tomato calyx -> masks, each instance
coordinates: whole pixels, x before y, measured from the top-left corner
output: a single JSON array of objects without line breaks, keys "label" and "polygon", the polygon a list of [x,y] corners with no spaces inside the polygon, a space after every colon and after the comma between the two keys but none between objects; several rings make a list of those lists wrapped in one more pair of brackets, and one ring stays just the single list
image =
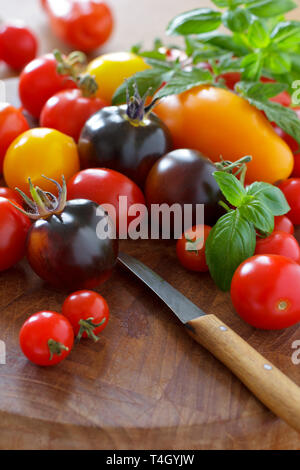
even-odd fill
[{"label": "tomato calyx", "polygon": [[50,181],[55,184],[58,190],[58,195],[57,197],[52,193],[44,191],[37,186],[34,186],[30,178],[28,178],[30,193],[33,199],[31,199],[22,191],[18,188],[15,189],[22,197],[29,208],[29,210],[25,210],[10,201],[11,204],[22,213],[34,221],[42,218],[46,219],[52,215],[58,215],[62,213],[65,207],[67,199],[67,188],[64,176],[62,176],[62,186],[55,180],[42,175],[42,177]]},{"label": "tomato calyx", "polygon": [[186,242],[185,247],[186,251],[191,252],[198,254],[199,251],[198,246],[200,242],[203,242],[203,237],[197,238],[194,240],[190,239],[188,235],[186,234],[185,233],[185,238]]},{"label": "tomato calyx", "polygon": [[128,82],[126,88],[126,103],[127,101],[126,117],[132,125],[136,126],[140,126],[144,125],[145,120],[151,112],[156,104],[158,104],[159,99],[153,99],[148,106],[146,105],[146,101],[150,94],[153,88],[149,88],[141,98],[136,81],[133,85],[134,90],[134,94],[130,97]]},{"label": "tomato calyx", "polygon": [[81,91],[83,96],[88,98],[94,96],[98,90],[98,84],[93,76],[85,72],[87,61],[87,57],[83,52],[79,51],[74,51],[67,56],[65,56],[57,49],[52,51],[57,63],[57,70],[58,74],[66,76],[75,82],[78,87]]},{"label": "tomato calyx", "polygon": [[94,330],[104,324],[106,320],[106,318],[104,318],[101,322],[97,324],[93,323],[94,318],[92,317],[91,317],[87,319],[83,319],[79,320],[78,324],[80,325],[80,329],[76,338],[76,342],[78,343],[81,339],[83,335],[83,333],[86,333],[88,337],[89,338],[96,342],[101,338],[95,334]]},{"label": "tomato calyx", "polygon": [[53,358],[55,354],[56,355],[61,356],[63,351],[69,351],[69,348],[63,344],[54,340],[50,338],[48,341],[48,346],[50,355],[49,360],[50,362]]}]

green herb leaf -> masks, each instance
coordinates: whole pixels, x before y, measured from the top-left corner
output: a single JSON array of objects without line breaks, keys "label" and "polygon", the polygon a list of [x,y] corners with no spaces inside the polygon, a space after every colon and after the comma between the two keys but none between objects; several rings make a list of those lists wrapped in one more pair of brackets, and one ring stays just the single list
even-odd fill
[{"label": "green herb leaf", "polygon": [[248,38],[249,42],[253,48],[264,48],[268,46],[270,42],[270,37],[262,22],[260,20],[256,20],[254,21],[253,21],[249,29],[248,34]]},{"label": "green herb leaf", "polygon": [[260,231],[267,234],[271,234],[274,229],[274,216],[267,206],[262,203],[259,199],[254,198],[246,204],[241,206],[239,209],[242,216],[248,221],[253,223],[254,227]]},{"label": "green herb leaf", "polygon": [[238,209],[229,212],[220,218],[211,231],[207,240],[205,249],[206,259],[211,275],[218,287],[224,291],[230,290],[231,281],[234,273],[238,266],[246,259],[250,257],[254,254],[256,242],[256,233],[253,224],[244,219]]},{"label": "green herb leaf", "polygon": [[250,12],[256,16],[264,18],[269,18],[280,15],[292,10],[298,6],[291,0],[260,0],[251,4],[248,8]]},{"label": "green herb leaf", "polygon": [[238,208],[243,202],[247,193],[244,187],[241,183],[240,180],[233,175],[229,173],[222,171],[217,171],[213,173],[213,174],[219,186],[221,191],[226,198],[229,203]]},{"label": "green herb leaf", "polygon": [[246,9],[238,8],[240,9],[226,11],[222,16],[222,21],[224,25],[225,26],[232,31],[240,33],[244,32],[248,27],[251,21],[252,17],[251,13]]},{"label": "green herb leaf", "polygon": [[243,94],[250,98],[257,100],[266,100],[277,95],[283,91],[287,89],[287,85],[280,83],[275,83],[269,82],[271,83],[251,82],[238,82],[236,85],[237,89],[242,90]]},{"label": "green herb leaf", "polygon": [[240,35],[235,35],[231,36],[227,35],[223,35],[218,33],[209,33],[205,35],[198,36],[198,40],[215,46],[221,49],[226,50],[232,52],[235,56],[240,57],[245,55],[251,50],[246,47],[240,39]]},{"label": "green herb leaf", "polygon": [[126,103],[126,91],[127,85],[131,96],[134,92],[134,84],[136,83],[140,94],[142,95],[146,93],[147,90],[152,89],[154,94],[159,88],[163,82],[168,80],[174,72],[169,70],[167,71],[159,69],[149,69],[138,73],[131,77],[120,86],[116,91],[113,97],[112,102],[113,105],[118,105]]},{"label": "green herb leaf", "polygon": [[274,52],[270,52],[266,57],[264,62],[264,66],[270,70],[273,74],[283,74],[289,72],[291,69],[291,61],[288,55],[288,54],[281,52],[278,51]]},{"label": "green herb leaf", "polygon": [[274,216],[284,215],[290,210],[290,206],[289,206],[285,197],[282,191],[277,187],[267,183],[263,182],[255,182],[247,187],[247,195],[253,196],[264,204]]},{"label": "green herb leaf", "polygon": [[214,30],[218,28],[221,24],[221,13],[215,10],[207,8],[201,8],[186,12],[175,17],[169,24],[167,28],[167,34],[172,35],[184,35],[199,34],[209,32]]},{"label": "green herb leaf", "polygon": [[212,4],[213,3],[220,8],[228,7],[230,2],[230,0],[212,0]]},{"label": "green herb leaf", "polygon": [[263,64],[263,60],[261,54],[256,52],[247,55],[242,59],[241,64],[241,65],[244,69],[243,73],[242,74],[242,78],[245,80],[257,81],[260,78],[262,70]]},{"label": "green herb leaf", "polygon": [[211,83],[213,82],[213,76],[208,70],[196,69],[196,68],[190,71],[176,71],[171,77],[167,84],[163,88],[159,90],[155,97],[156,98],[160,99],[169,95],[179,94],[200,85]]},{"label": "green herb leaf", "polygon": [[300,43],[300,23],[295,21],[285,21],[287,22],[282,22],[277,25],[272,32],[271,36],[273,43],[277,44],[280,49],[288,49],[291,47]]}]

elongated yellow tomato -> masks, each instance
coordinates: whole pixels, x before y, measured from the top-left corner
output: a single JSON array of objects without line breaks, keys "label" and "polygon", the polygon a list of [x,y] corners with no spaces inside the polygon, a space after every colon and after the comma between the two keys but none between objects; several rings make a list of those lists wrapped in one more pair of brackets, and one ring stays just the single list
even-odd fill
[{"label": "elongated yellow tomato", "polygon": [[5,156],[4,163],[4,177],[8,186],[13,188],[17,187],[29,195],[28,180],[29,176],[33,184],[38,186],[45,191],[55,192],[55,185],[42,177],[42,175],[60,182],[63,174],[67,182],[67,180],[80,170],[79,158],[76,144],[72,138],[56,130],[45,128],[36,128],[25,132],[15,139],[9,148]]},{"label": "elongated yellow tomato", "polygon": [[210,86],[197,87],[180,95],[168,96],[155,109],[156,114],[162,119],[169,128],[176,148],[190,148],[200,151],[214,161],[219,161],[221,155],[224,160],[235,161],[246,155],[252,155],[252,160],[248,165],[248,169],[246,177],[247,182],[262,181],[272,183],[288,178],[293,169],[294,159],[291,151],[286,143],[276,134],[271,125],[261,112],[249,104],[246,100],[227,90]]},{"label": "elongated yellow tomato", "polygon": [[106,54],[97,58],[90,63],[87,69],[87,73],[94,76],[99,88],[97,94],[98,97],[110,103],[116,90],[124,81],[126,79],[137,73],[151,67],[145,62],[143,58],[138,56],[135,54],[127,52],[116,52],[114,53]]}]

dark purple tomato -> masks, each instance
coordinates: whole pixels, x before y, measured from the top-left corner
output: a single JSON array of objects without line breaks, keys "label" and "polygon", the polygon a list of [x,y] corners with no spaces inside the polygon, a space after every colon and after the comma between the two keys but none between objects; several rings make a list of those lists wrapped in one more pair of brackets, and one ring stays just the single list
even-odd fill
[{"label": "dark purple tomato", "polygon": [[208,225],[213,225],[216,221],[224,212],[221,206],[218,204],[222,197],[219,187],[212,173],[217,170],[214,165],[198,151],[187,149],[179,149],[165,155],[152,168],[147,178],[145,188],[146,200],[149,207],[153,204],[161,204],[165,203],[171,206],[176,203],[179,203],[183,209],[184,204],[191,204],[193,208],[193,226],[196,221],[195,218],[197,204],[204,204],[204,216],[205,220],[197,223],[204,223]]},{"label": "dark purple tomato", "polygon": [[108,219],[103,215],[97,215],[97,204],[88,200],[79,199],[67,202],[63,211],[58,215],[51,215],[47,218],[35,221],[28,234],[27,243],[27,256],[32,269],[43,279],[56,287],[69,290],[70,289],[93,288],[103,282],[109,277],[116,262],[118,251],[118,243],[116,239],[107,238],[101,240],[97,235],[97,226],[104,218]]},{"label": "dark purple tomato", "polygon": [[161,157],[172,149],[171,137],[168,129],[164,123],[155,115],[151,113],[146,115],[139,121],[134,121],[128,118],[128,105],[107,107],[94,114],[86,123],[79,140],[79,152],[82,168],[89,168],[101,167],[115,170],[126,175],[140,186],[143,187],[147,176],[154,163]]}]

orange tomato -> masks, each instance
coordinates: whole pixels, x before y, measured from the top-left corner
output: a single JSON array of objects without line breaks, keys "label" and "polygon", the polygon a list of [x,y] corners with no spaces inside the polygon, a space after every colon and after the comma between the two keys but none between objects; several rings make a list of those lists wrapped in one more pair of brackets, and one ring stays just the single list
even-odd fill
[{"label": "orange tomato", "polygon": [[221,155],[224,160],[235,161],[246,155],[252,155],[252,160],[248,165],[246,179],[248,183],[255,181],[262,181],[273,183],[288,178],[292,171],[294,162],[293,154],[286,143],[277,135],[269,122],[260,111],[253,107],[243,98],[227,90],[210,86],[200,86],[179,95],[173,95],[163,99],[155,109],[156,114],[162,119],[169,128],[176,148],[190,148],[200,151],[213,161],[219,161]]}]

